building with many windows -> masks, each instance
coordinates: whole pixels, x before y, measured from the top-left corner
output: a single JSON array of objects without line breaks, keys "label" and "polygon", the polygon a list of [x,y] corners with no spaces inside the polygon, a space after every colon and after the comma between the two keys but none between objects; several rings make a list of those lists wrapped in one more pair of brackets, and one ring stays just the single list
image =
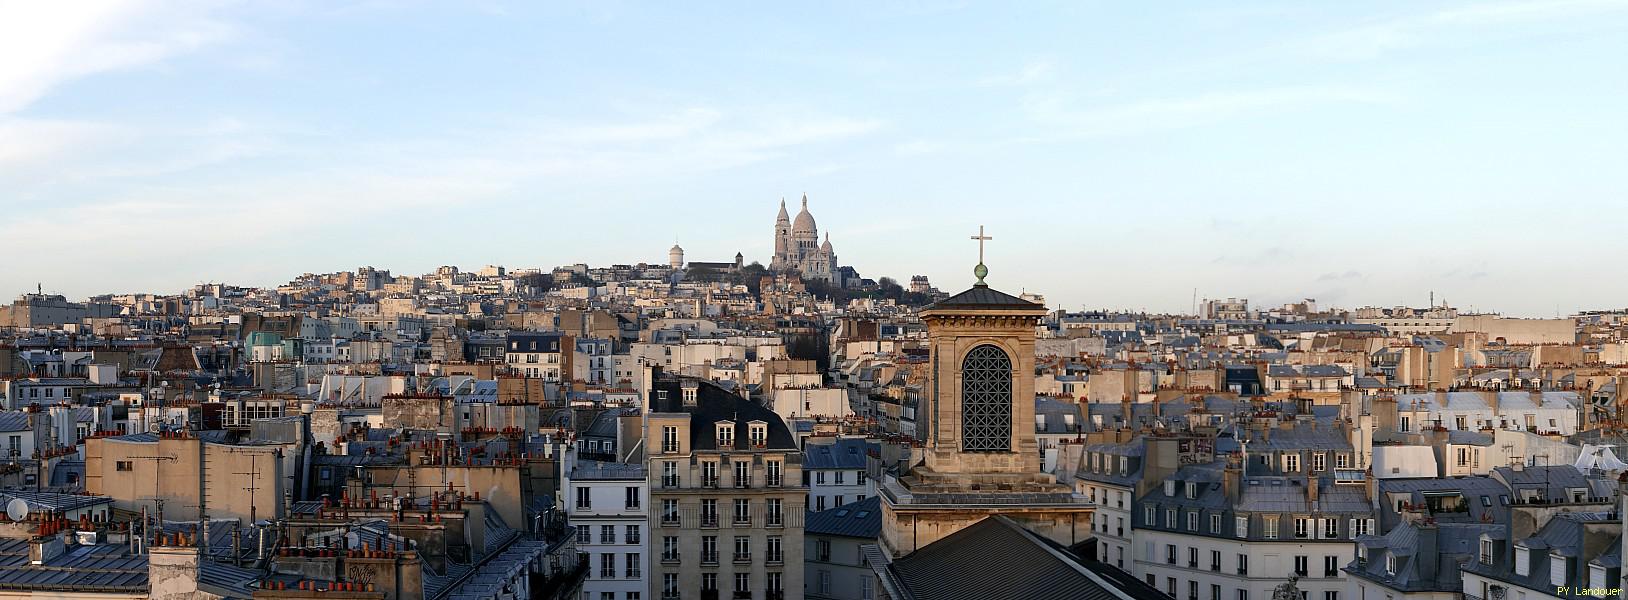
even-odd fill
[{"label": "building with many windows", "polygon": [[649,522],[652,563],[650,589],[652,598],[785,600],[803,598],[803,521],[807,489],[802,483],[801,456],[790,430],[775,413],[707,381],[657,373],[651,385],[645,435],[652,503]]},{"label": "building with many windows", "polygon": [[804,445],[803,476],[809,491],[808,505],[812,511],[822,511],[876,495],[872,484],[866,474],[866,459],[869,442],[861,438],[836,438],[814,436]]},{"label": "building with many windows", "polygon": [[565,494],[562,504],[567,512],[569,525],[575,529],[577,550],[588,560],[588,574],[583,586],[585,600],[641,600],[647,597],[650,560],[647,537],[649,505],[646,473],[643,465],[589,460],[575,460],[563,481]]}]

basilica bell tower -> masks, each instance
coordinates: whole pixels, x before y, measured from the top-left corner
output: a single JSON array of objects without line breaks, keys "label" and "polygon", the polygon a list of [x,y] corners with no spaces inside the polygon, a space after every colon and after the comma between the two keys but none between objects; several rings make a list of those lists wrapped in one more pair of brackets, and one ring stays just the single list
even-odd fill
[{"label": "basilica bell tower", "polygon": [[1040,451],[1035,432],[1034,370],[1036,326],[1047,313],[1046,307],[990,288],[984,281],[989,271],[982,261],[982,242],[989,239],[979,230],[980,260],[974,271],[978,281],[969,289],[923,309],[919,315],[927,328],[930,351],[926,395],[916,412],[923,458],[905,473],[878,482],[884,511],[882,541],[884,549],[897,558],[994,514],[1004,515],[1038,534],[1067,546],[1090,538],[1092,505],[1068,483],[1059,483],[1053,475],[1041,471]]}]

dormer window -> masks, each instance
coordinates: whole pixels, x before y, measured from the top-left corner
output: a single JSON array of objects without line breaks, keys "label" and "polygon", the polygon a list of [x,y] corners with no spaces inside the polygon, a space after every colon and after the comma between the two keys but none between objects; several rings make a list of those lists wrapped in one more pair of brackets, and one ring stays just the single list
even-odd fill
[{"label": "dormer window", "polygon": [[1490,538],[1483,537],[1480,541],[1479,562],[1484,565],[1491,565],[1493,553],[1493,542]]},{"label": "dormer window", "polygon": [[1550,553],[1550,584],[1556,586],[1562,586],[1566,584],[1568,580],[1567,574],[1568,570],[1567,557],[1556,553]]},{"label": "dormer window", "polygon": [[682,388],[682,401],[684,406],[694,407],[697,404],[698,388],[693,385]]},{"label": "dormer window", "polygon": [[1193,482],[1187,482],[1185,485],[1185,494],[1187,499],[1196,499],[1197,488],[1197,484]]},{"label": "dormer window", "polygon": [[1516,546],[1516,552],[1515,571],[1518,576],[1530,576],[1530,553],[1529,549],[1523,546]]},{"label": "dormer window", "polygon": [[723,448],[729,448],[734,447],[734,425],[731,423],[718,423],[716,426],[716,438],[718,447]]},{"label": "dormer window", "polygon": [[1387,552],[1385,569],[1388,575],[1395,575],[1397,569],[1396,558],[1394,554]]},{"label": "dormer window", "polygon": [[753,447],[758,448],[762,448],[766,447],[767,433],[767,424],[759,422],[749,423],[749,439]]},{"label": "dormer window", "polygon": [[1176,492],[1175,489],[1176,481],[1167,479],[1163,482],[1164,494],[1168,497],[1174,497]]}]

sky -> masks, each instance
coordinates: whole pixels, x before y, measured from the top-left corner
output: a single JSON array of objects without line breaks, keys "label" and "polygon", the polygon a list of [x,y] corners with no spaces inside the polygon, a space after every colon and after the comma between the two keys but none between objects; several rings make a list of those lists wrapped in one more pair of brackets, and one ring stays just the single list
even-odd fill
[{"label": "sky", "polygon": [[1334,307],[1425,305],[1431,294],[1457,307],[1531,317],[1628,306],[1622,209],[1628,200],[1628,0],[1433,2],[817,2],[202,2],[0,0],[0,299],[41,288],[75,298],[114,292],[175,293],[202,281],[275,286],[298,275],[377,266],[401,275],[429,272],[439,265],[531,267],[664,261],[675,240],[692,260],[769,260],[779,200],[796,212],[802,195],[842,261],[868,278],[924,276],[952,293],[971,284],[978,225],[986,227],[991,286],[1044,294],[1052,308],[1190,311],[1196,298],[1246,297],[1261,306],[1312,298]]}]

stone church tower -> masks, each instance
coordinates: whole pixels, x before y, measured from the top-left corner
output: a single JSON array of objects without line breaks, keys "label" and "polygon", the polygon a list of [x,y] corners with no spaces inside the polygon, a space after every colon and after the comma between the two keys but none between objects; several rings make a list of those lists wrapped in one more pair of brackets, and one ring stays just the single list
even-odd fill
[{"label": "stone church tower", "polygon": [[802,209],[793,221],[788,215],[783,199],[775,226],[775,253],[770,265],[771,270],[782,272],[796,270],[805,278],[834,281],[838,274],[837,258],[830,242],[828,233],[824,243],[820,244],[816,223],[808,209],[808,200],[805,193],[802,199]]},{"label": "stone church tower", "polygon": [[1089,538],[1093,506],[1067,484],[1040,470],[1040,452],[1034,429],[1035,326],[1047,312],[1045,307],[990,288],[982,281],[987,269],[980,263],[976,272],[980,279],[972,288],[921,310],[920,317],[927,327],[930,351],[927,397],[917,408],[917,428],[923,432],[924,460],[899,477],[887,477],[879,484],[883,507],[882,547],[895,556],[903,556],[991,515],[1001,514],[1060,544],[1071,545]]}]

